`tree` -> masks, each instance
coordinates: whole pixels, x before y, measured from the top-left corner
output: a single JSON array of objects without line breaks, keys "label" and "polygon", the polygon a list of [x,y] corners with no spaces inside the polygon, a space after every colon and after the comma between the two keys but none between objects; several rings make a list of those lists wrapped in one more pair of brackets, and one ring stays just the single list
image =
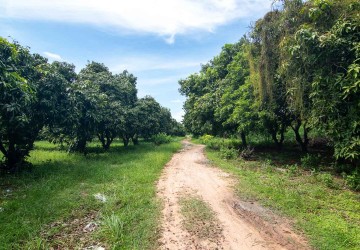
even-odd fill
[{"label": "tree", "polygon": [[64,117],[64,112],[68,107],[67,90],[70,83],[58,66],[57,64],[51,65],[47,63],[47,60],[39,55],[30,53],[28,48],[25,48],[15,42],[11,43],[0,37],[0,77],[1,81],[0,86],[1,91],[0,96],[0,149],[6,159],[1,168],[13,171],[20,169],[24,164],[25,160],[33,146],[34,142],[42,128],[46,125],[53,129]]},{"label": "tree", "polygon": [[218,105],[215,111],[215,115],[222,124],[228,135],[236,135],[240,133],[240,137],[242,140],[243,147],[247,146],[246,136],[249,132],[249,131],[254,129],[257,118],[257,111],[254,105],[255,104],[254,99],[253,88],[249,81],[249,65],[247,56],[249,43],[245,37],[239,41],[238,52],[233,58],[232,62],[227,65],[228,73],[223,81],[221,81],[219,90],[220,100]]},{"label": "tree", "polygon": [[138,131],[139,135],[140,135],[146,139],[150,139],[154,135],[158,133],[162,132],[161,118],[162,112],[160,104],[151,96],[146,96],[140,99],[139,99],[136,105],[136,112],[138,123]]},{"label": "tree", "polygon": [[74,96],[76,101],[77,120],[68,135],[71,141],[69,150],[84,153],[86,153],[86,145],[88,141],[89,143],[101,128],[108,128],[104,124],[104,117],[103,113],[110,101],[108,96],[101,91],[102,83],[110,78],[110,73],[106,67],[102,64],[93,62],[88,64],[85,68],[81,70],[78,76],[78,79],[72,87]]},{"label": "tree", "polygon": [[287,104],[286,85],[284,81],[278,76],[278,72],[280,59],[279,44],[282,36],[281,13],[277,10],[269,12],[261,19],[257,21],[251,35],[253,40],[251,47],[251,55],[249,58],[254,66],[255,71],[251,72],[259,75],[259,78],[255,78],[257,81],[253,83],[256,93],[257,100],[259,104],[259,116],[262,121],[261,123],[271,136],[278,149],[281,149],[284,141],[284,133],[291,122],[292,116],[291,112]]},{"label": "tree", "polygon": [[[358,13],[360,9],[358,1],[349,0],[343,1],[334,1],[324,0],[322,1],[311,1],[303,6],[302,12],[305,16],[292,30],[287,36],[281,47],[283,55],[283,68],[281,73],[288,84],[289,96],[292,101],[292,106],[300,118],[306,117],[306,121],[312,126],[322,129],[333,141],[335,149],[335,157],[339,159],[347,159],[357,162],[360,156],[360,129],[358,125],[360,114],[358,107],[359,103],[359,73],[360,69],[359,62],[359,38],[360,34]],[[297,12],[292,9],[285,9],[285,14]],[[306,127],[303,132],[307,132]]]}]

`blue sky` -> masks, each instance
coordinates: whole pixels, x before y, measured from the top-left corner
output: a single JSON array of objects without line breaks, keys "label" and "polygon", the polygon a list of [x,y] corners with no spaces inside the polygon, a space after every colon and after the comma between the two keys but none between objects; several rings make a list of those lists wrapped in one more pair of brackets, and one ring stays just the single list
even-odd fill
[{"label": "blue sky", "polygon": [[119,73],[126,69],[138,78],[138,96],[152,95],[160,104],[170,109],[174,118],[181,121],[183,101],[186,99],[178,93],[178,80],[200,70],[200,65],[205,63],[220,52],[222,46],[226,43],[233,43],[240,39],[249,29],[249,25],[271,9],[272,0],[126,0],[0,0],[0,36],[13,38],[23,45],[30,47],[32,52],[41,54],[51,61],[56,60],[66,61],[75,64],[78,71],[86,65],[87,61],[94,61],[101,62],[108,66],[112,72]]}]

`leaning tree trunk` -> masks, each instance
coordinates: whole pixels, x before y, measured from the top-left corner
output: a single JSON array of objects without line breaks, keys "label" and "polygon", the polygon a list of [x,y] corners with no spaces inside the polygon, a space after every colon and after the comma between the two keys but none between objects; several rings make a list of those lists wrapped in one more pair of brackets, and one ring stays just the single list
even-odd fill
[{"label": "leaning tree trunk", "polygon": [[300,119],[297,119],[296,124],[293,126],[291,126],[295,134],[295,138],[299,145],[300,145],[301,149],[304,153],[307,153],[308,151],[308,145],[309,141],[308,136],[308,128],[306,128],[306,124],[303,125],[304,130],[303,137],[302,139],[302,137],[299,130],[300,130],[302,123]]}]

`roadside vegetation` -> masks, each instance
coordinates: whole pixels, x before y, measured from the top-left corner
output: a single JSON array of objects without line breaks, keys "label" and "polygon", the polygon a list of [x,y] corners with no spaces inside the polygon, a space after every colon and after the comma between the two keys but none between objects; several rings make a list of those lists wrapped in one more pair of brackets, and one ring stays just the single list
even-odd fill
[{"label": "roadside vegetation", "polygon": [[[254,151],[246,149],[241,151],[227,146],[242,142],[238,139],[226,140],[205,136],[192,141],[199,143],[207,144],[206,154],[213,165],[221,168],[235,176],[237,180],[236,190],[240,198],[244,200],[256,201],[291,219],[297,229],[305,233],[313,249],[360,249],[360,194],[349,189],[353,187],[351,181],[332,171],[331,162],[315,153],[306,154],[296,147],[296,141],[284,145],[284,149],[280,152],[263,143],[255,143]],[[315,150],[311,146],[310,151]]]},{"label": "roadside vegetation", "polygon": [[195,136],[209,135],[224,138],[234,138],[242,140],[239,148],[246,148],[250,145],[249,136],[270,138],[274,148],[281,151],[287,139],[284,134],[293,133],[292,137],[304,153],[309,151],[310,142],[316,140],[319,146],[327,146],[336,166],[348,165],[343,171],[348,175],[359,176],[360,158],[360,41],[360,25],[359,21],[360,3],[356,0],[284,0],[275,2],[273,9],[254,23],[249,33],[236,43],[224,45],[221,52],[210,61],[202,66],[201,71],[179,81],[181,93],[186,97],[184,123],[187,131]]},{"label": "roadside vegetation", "polygon": [[89,144],[87,157],[81,154],[70,154],[47,142],[41,141],[35,143],[35,147],[29,158],[34,167],[30,172],[25,171],[13,175],[0,177],[0,235],[1,249],[77,249],[93,246],[100,246],[113,249],[156,249],[159,233],[159,218],[162,204],[156,199],[155,183],[159,177],[164,165],[169,161],[173,153],[182,147],[179,138],[172,142],[155,147],[153,143],[142,142],[139,146],[124,147],[120,141],[116,140],[108,151],[103,150],[100,142]]},{"label": "roadside vegetation", "polygon": [[294,219],[296,226],[307,235],[314,249],[360,249],[360,243],[360,122],[360,43],[359,2],[355,0],[283,0],[274,2],[273,9],[253,24],[249,33],[236,43],[224,45],[221,52],[201,68],[200,72],[179,81],[181,93],[186,97],[184,123],[185,129],[195,137],[194,141],[207,144],[207,155],[214,164],[234,174],[239,180],[237,188],[240,197],[256,200]]}]

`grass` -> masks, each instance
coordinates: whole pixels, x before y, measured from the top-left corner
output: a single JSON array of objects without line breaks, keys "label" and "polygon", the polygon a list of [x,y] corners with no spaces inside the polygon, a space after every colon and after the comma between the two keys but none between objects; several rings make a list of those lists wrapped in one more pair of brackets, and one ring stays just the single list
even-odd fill
[{"label": "grass", "polygon": [[[22,173],[15,176],[0,177],[0,249],[48,249],[52,247],[56,249],[77,249],[93,245],[99,245],[114,249],[151,249],[156,248],[159,235],[158,221],[162,204],[156,199],[155,183],[159,177],[164,165],[181,146],[180,141],[178,141],[156,147],[150,143],[143,143],[137,146],[122,147],[120,142],[115,142],[109,152],[103,152],[97,144],[90,145],[90,153],[85,157],[79,154],[71,154],[58,150],[56,146],[46,142],[37,142],[29,160],[33,163],[34,167],[31,172]],[[83,232],[84,228],[90,221],[94,223],[95,230],[91,232]],[[106,196],[106,202],[101,202],[93,197],[98,193]]]},{"label": "grass", "polygon": [[179,204],[181,208],[180,211],[184,218],[183,223],[184,228],[192,235],[194,235],[201,239],[206,239],[213,240],[219,237],[222,230],[220,224],[210,206],[198,197],[193,196],[181,197]]},{"label": "grass", "polygon": [[238,195],[243,199],[256,200],[266,206],[271,208],[288,217],[293,219],[296,228],[305,233],[309,240],[311,246],[315,249],[360,249],[360,194],[344,188],[343,181],[327,173],[324,173],[302,169],[295,164],[290,163],[294,162],[291,154],[274,152],[270,154],[259,154],[255,160],[247,161],[241,159],[231,160],[222,159],[219,152],[206,148],[206,154],[216,167],[217,166],[233,174],[238,179],[237,190]]}]

